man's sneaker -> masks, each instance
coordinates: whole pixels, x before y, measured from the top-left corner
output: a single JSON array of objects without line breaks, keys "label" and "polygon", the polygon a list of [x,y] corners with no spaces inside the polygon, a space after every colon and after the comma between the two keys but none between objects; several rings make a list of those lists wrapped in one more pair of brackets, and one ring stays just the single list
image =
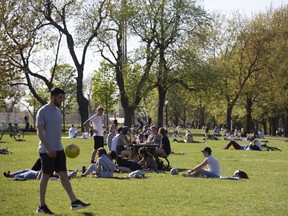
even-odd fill
[{"label": "man's sneaker", "polygon": [[90,204],[91,203],[83,203],[82,201],[78,200],[77,200],[71,203],[71,210],[75,210],[88,207]]},{"label": "man's sneaker", "polygon": [[45,203],[43,206],[39,207],[38,208],[36,211],[36,213],[47,214],[54,214],[47,206]]}]

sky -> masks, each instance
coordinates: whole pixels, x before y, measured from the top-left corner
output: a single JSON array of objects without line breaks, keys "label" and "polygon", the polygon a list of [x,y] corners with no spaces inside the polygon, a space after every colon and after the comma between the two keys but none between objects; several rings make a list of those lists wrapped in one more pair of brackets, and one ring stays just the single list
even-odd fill
[{"label": "sky", "polygon": [[287,5],[288,4],[288,0],[201,0],[204,2],[200,5],[203,5],[205,9],[209,12],[215,11],[215,10],[223,14],[229,14],[233,11],[237,10],[241,13],[245,13],[244,14],[250,17],[260,12],[264,12],[272,7],[272,9],[274,9],[278,8],[283,5]]},{"label": "sky", "polygon": [[[286,5],[288,4],[288,0],[197,0],[197,4],[199,4],[203,6],[205,10],[209,12],[216,11],[220,12],[222,14],[228,15],[237,10],[241,13],[244,14],[249,17],[252,17],[260,12],[264,12],[271,8],[274,9],[278,8],[281,6]],[[95,64],[95,58],[98,58],[94,56],[91,58],[87,58],[85,66],[85,71],[84,76],[86,77],[90,77],[92,72],[99,67],[99,62]],[[71,65],[74,65],[72,61]]]}]

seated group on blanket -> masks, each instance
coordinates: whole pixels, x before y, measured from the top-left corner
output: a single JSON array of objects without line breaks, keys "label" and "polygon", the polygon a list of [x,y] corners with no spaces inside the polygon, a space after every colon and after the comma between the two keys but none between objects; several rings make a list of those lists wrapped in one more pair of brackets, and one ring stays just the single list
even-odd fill
[{"label": "seated group on blanket", "polygon": [[[92,163],[83,174],[82,176],[86,176],[90,174],[96,177],[102,177],[106,178],[113,177],[114,171],[123,172],[131,172],[137,170],[145,169],[153,171],[157,171],[158,167],[157,162],[159,161],[159,157],[164,157],[169,155],[171,151],[170,142],[165,128],[160,128],[158,134],[158,130],[156,126],[151,126],[151,132],[146,141],[145,144],[157,144],[160,146],[158,148],[154,148],[142,147],[139,149],[134,148],[131,144],[131,139],[132,138],[128,139],[128,133],[131,130],[126,126],[118,129],[118,134],[109,139],[110,145],[108,141],[108,146],[109,150],[108,154],[104,148],[99,148],[97,151],[98,159],[96,163]],[[110,133],[115,133],[115,129],[110,128]],[[112,161],[115,160],[115,163]]]}]

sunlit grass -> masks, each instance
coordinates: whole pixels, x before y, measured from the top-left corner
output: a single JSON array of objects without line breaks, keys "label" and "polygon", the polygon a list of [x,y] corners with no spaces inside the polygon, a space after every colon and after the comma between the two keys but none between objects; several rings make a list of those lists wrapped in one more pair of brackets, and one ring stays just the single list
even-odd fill
[{"label": "sunlit grass", "polygon": [[[222,150],[227,141],[222,140],[216,141],[208,140],[206,144],[198,144],[172,143],[172,150],[176,153],[168,156],[172,166],[179,168],[181,172],[178,176],[174,176],[169,173],[148,173],[145,179],[101,179],[77,177],[71,181],[75,193],[79,198],[92,204],[89,208],[73,212],[74,215],[177,215],[286,215],[288,210],[287,204],[288,196],[288,173],[287,168],[288,162],[287,157],[288,143],[281,140],[270,140],[268,144],[279,148],[283,151],[266,152],[232,150]],[[15,171],[26,168],[31,168],[38,157],[37,151],[38,139],[35,133],[25,135],[25,141],[18,142],[5,135],[0,142],[0,148],[7,148],[14,153],[10,155],[0,155],[0,169],[1,173],[0,182],[0,194],[1,208],[0,215],[34,215],[38,202],[39,182],[35,180],[18,182],[4,177],[2,173],[8,170]],[[238,181],[211,179],[199,179],[185,178],[181,176],[182,171],[191,168],[204,159],[200,151],[205,146],[210,146],[213,150],[212,154],[218,159],[221,165],[221,175],[226,176],[231,176],[235,170],[240,169],[247,172],[251,179]],[[51,210],[60,215],[71,215],[70,202],[59,181],[49,181],[46,201]],[[93,145],[93,139],[73,139],[73,142],[79,146],[81,150],[79,157],[67,160],[68,169],[81,169],[83,165],[88,166],[90,161],[90,156]],[[72,140],[63,137],[62,141],[64,146],[68,145]],[[115,176],[126,176],[129,174],[120,174],[116,173]],[[194,137],[200,141],[203,137]],[[178,154],[184,151],[188,154]]]}]

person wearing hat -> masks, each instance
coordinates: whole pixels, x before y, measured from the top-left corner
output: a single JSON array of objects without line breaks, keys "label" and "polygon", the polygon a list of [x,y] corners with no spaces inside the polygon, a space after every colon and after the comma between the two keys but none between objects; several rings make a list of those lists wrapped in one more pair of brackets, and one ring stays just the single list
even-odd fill
[{"label": "person wearing hat", "polygon": [[[204,161],[196,166],[192,169],[187,171],[187,173],[183,173],[183,176],[186,177],[195,177],[214,178],[219,178],[220,176],[220,165],[217,159],[216,159],[211,155],[212,151],[210,147],[206,147],[200,152],[202,152],[204,157],[205,157]],[[207,168],[209,169],[204,169],[205,166],[209,167]]]},{"label": "person wearing hat", "polygon": [[130,130],[128,126],[123,126],[122,128],[122,132],[119,136],[117,141],[116,150],[117,155],[121,155],[125,156],[129,159],[132,159],[132,150],[130,149],[127,137],[127,134],[129,131]]}]

